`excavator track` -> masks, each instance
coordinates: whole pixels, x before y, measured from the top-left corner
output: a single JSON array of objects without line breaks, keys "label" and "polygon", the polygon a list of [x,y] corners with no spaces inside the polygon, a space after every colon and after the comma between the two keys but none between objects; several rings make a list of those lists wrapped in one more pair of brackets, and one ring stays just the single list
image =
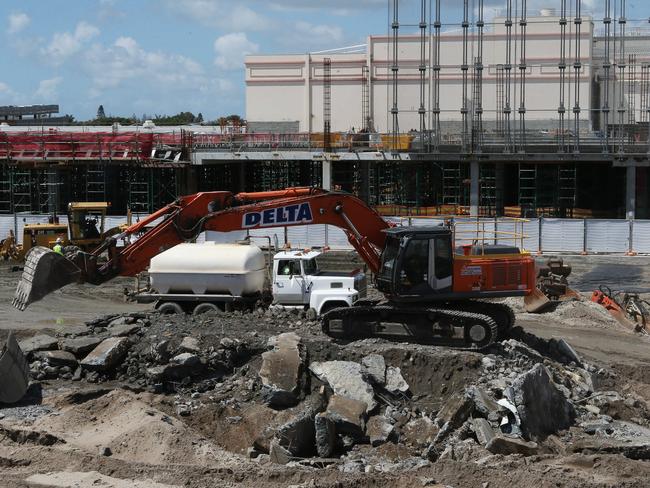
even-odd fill
[{"label": "excavator track", "polygon": [[[331,337],[339,339],[353,339],[377,337],[386,337],[402,341],[464,349],[481,350],[493,344],[499,338],[499,324],[488,314],[475,312],[459,306],[455,307],[405,306],[386,304],[371,306],[359,306],[336,308],[325,314],[322,320],[323,332]],[[496,308],[489,310],[497,315]]]},{"label": "excavator track", "polygon": [[[515,316],[512,308],[505,304],[491,301],[477,300],[463,301],[456,309],[487,315],[493,319],[497,324],[498,328],[498,339],[502,339],[508,336],[509,330],[514,326],[515,320]],[[449,305],[453,308],[453,304]]]}]

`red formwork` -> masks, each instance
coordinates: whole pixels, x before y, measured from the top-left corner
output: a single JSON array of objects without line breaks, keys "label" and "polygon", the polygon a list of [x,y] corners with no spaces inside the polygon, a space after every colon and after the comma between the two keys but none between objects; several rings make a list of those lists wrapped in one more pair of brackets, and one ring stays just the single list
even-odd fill
[{"label": "red formwork", "polygon": [[62,161],[85,160],[146,160],[150,159],[154,143],[155,135],[150,133],[120,133],[62,132],[36,132],[12,133],[0,132],[0,160],[25,161],[47,160]]}]

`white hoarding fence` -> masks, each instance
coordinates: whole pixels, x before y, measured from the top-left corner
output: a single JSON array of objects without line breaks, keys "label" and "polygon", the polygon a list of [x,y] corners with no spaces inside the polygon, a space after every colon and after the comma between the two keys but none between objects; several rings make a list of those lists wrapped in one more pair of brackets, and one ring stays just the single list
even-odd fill
[{"label": "white hoarding fence", "polygon": [[[650,254],[650,220],[590,219],[566,219],[544,218],[526,220],[485,218],[480,220],[457,217],[458,228],[469,229],[476,227],[487,235],[492,235],[490,243],[513,244],[513,235],[525,237],[517,239],[516,245],[528,251],[536,253],[607,253],[626,254],[639,253]],[[318,224],[312,225],[285,227],[268,227],[224,233],[210,231],[200,235],[197,241],[211,240],[222,242],[233,242],[242,239],[249,235],[261,245],[265,245],[269,238],[273,245],[281,247],[288,243],[297,248],[318,247],[328,246],[333,249],[352,249],[343,230],[332,225]],[[21,243],[24,224],[48,222],[48,215],[22,214],[0,215],[0,240],[5,238],[11,230],[15,232]],[[444,222],[444,218],[400,217],[386,217],[386,220],[397,225],[427,226],[438,225]],[[107,216],[105,225],[106,229],[127,223],[127,216]],[[59,216],[60,223],[67,224],[67,216]],[[139,215],[139,221],[147,216]]]}]

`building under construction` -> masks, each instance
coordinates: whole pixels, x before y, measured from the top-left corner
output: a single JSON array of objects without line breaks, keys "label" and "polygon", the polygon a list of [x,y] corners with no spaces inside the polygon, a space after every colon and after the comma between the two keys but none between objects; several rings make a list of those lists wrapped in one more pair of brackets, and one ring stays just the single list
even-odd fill
[{"label": "building under construction", "polygon": [[467,213],[486,215],[589,217],[650,217],[647,195],[650,98],[650,38],[642,24],[648,20],[629,17],[625,0],[602,0],[592,15],[583,12],[581,0],[561,2],[560,8],[529,12],[525,0],[508,0],[504,11],[487,21],[482,0],[464,0],[461,19],[446,17],[441,0],[420,0],[418,12],[402,12],[399,0],[392,0],[388,34],[369,37],[365,45],[318,53],[295,55],[262,55],[246,57],[246,117],[249,125],[240,133],[225,134],[205,127],[151,128],[77,129],[69,127],[26,132],[5,126],[0,134],[0,213],[62,211],[67,201],[108,200],[117,215],[126,211],[151,212],[179,194],[205,190],[252,191],[300,185],[322,186],[350,191],[387,214]]}]

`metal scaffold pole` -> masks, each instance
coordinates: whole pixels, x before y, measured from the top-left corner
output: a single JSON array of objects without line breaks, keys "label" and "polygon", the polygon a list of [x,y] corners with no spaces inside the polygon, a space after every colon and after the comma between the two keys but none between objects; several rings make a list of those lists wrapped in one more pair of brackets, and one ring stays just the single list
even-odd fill
[{"label": "metal scaffold pole", "polygon": [[391,68],[392,74],[392,105],[391,109],[392,121],[392,142],[391,147],[393,153],[396,153],[398,148],[399,123],[398,116],[398,94],[399,88],[398,84],[399,60],[399,0],[393,0],[393,20],[391,24],[392,40],[392,64]]},{"label": "metal scaffold pole", "polygon": [[[418,110],[419,118],[419,128],[421,136],[423,139],[426,128],[426,91],[427,51],[426,47],[427,33],[427,10],[426,5],[428,0],[421,0],[420,11],[420,20],[419,24],[420,36],[420,55],[419,74],[420,102]],[[422,150],[426,150],[426,145],[422,143]]]},{"label": "metal scaffold pole", "polygon": [[604,29],[604,59],[603,64],[604,88],[602,109],[603,119],[603,127],[605,144],[603,153],[610,153],[610,128],[610,106],[609,102],[610,98],[611,57],[611,52],[610,48],[611,40],[611,0],[605,0],[605,10],[603,19]]},{"label": "metal scaffold pole", "polygon": [[433,151],[437,153],[440,148],[441,135],[440,114],[440,52],[441,30],[441,0],[435,0],[435,10],[433,50],[434,55],[432,68],[433,78],[433,106],[432,110],[433,120],[432,128],[434,131],[434,144]]},{"label": "metal scaffold pole", "polygon": [[566,37],[567,15],[567,0],[561,0],[561,13],[559,21],[560,29],[560,59],[558,65],[560,78],[559,83],[559,94],[558,117],[558,152],[566,152],[565,142],[566,122],[565,123],[566,105],[566,70],[567,66],[566,59]]},{"label": "metal scaffold pole", "polygon": [[474,150],[477,153],[482,151],[483,135],[483,68],[483,42],[484,16],[483,0],[478,0],[477,12],[478,16],[476,23],[477,33],[477,53],[474,64],[474,74],[473,97],[474,113],[472,134]]},{"label": "metal scaffold pole", "polygon": [[520,30],[520,61],[518,66],[520,75],[519,85],[520,89],[519,98],[519,106],[518,110],[519,116],[519,130],[520,134],[519,143],[519,152],[524,153],[526,150],[526,75],[527,71],[526,48],[527,26],[527,21],[526,12],[527,4],[526,0],[521,0],[521,13],[519,22]]},{"label": "metal scaffold pole", "polygon": [[581,26],[582,22],[581,13],[581,0],[576,0],[575,5],[575,13],[574,22],[575,38],[574,77],[574,105],[573,109],[574,119],[574,144],[573,153],[580,153],[580,116],[581,112],[580,101],[580,92],[582,72],[581,51]]},{"label": "metal scaffold pole", "polygon": [[625,118],[626,113],[625,98],[625,70],[626,66],[625,53],[625,49],[626,13],[626,0],[620,0],[620,8],[618,21],[619,29],[619,54],[618,65],[619,73],[618,88],[619,92],[618,113],[619,146],[618,149],[619,154],[623,153],[625,149]]},{"label": "metal scaffold pole", "polygon": [[512,28],[513,24],[512,17],[512,0],[507,0],[506,15],[505,23],[506,37],[505,62],[503,66],[504,71],[505,85],[504,93],[505,97],[503,110],[504,116],[504,130],[505,134],[504,143],[504,152],[511,152],[512,147],[511,118],[511,98],[512,68]]},{"label": "metal scaffold pole", "polygon": [[462,125],[462,152],[466,154],[469,152],[469,148],[468,99],[468,72],[469,68],[468,63],[468,36],[469,22],[468,18],[469,8],[469,0],[465,0],[463,1],[462,42],[462,63],[461,67],[462,79],[462,103],[461,107]]}]

